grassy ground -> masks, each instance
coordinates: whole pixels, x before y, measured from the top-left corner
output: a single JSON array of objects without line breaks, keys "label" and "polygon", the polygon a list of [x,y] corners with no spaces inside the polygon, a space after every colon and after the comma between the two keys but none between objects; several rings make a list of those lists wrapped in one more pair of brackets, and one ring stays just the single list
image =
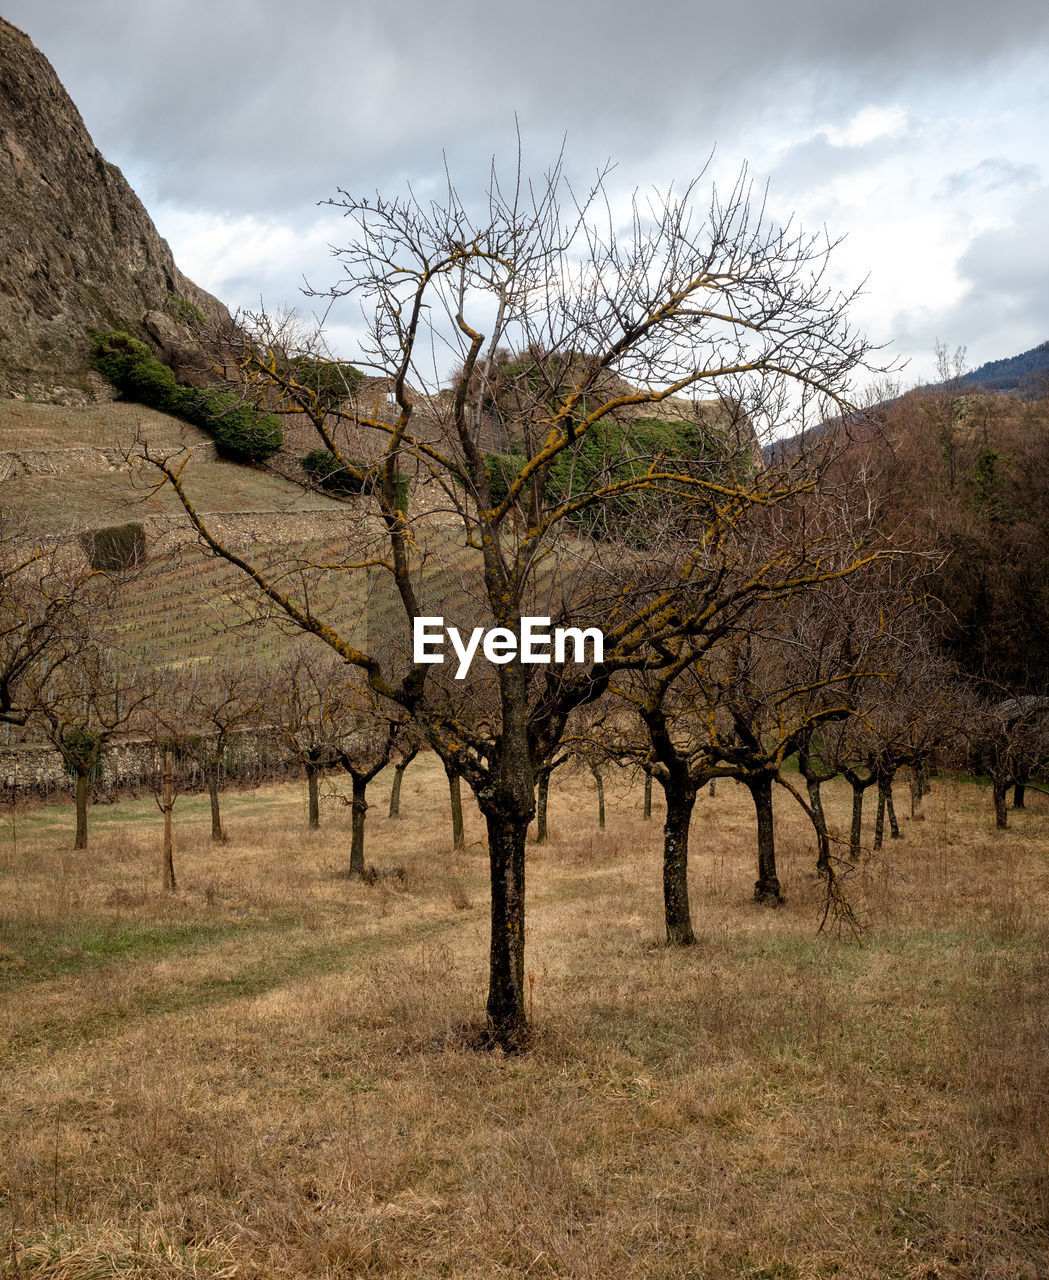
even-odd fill
[{"label": "grassy ground", "polygon": [[[345,880],[349,811],[333,800],[317,833],[306,832],[303,789],[291,786],[226,797],[230,845],[210,848],[203,802],[186,796],[176,807],[178,893],[159,890],[159,814],[148,800],[93,810],[91,849],[74,856],[67,808],[0,814],[0,983],[4,989],[0,1123],[0,1274],[47,1277],[627,1277],[1041,1277],[1049,1273],[1049,950],[1049,806],[1040,795],[1004,835],[991,830],[989,796],[973,786],[940,782],[903,838],[846,878],[867,933],[863,946],[814,931],[821,911],[809,835],[779,797],[780,869],[789,903],[775,912],[751,905],[753,823],[746,792],[725,782],[697,808],[692,847],[693,908],[700,944],[685,952],[660,946],[659,820],[641,821],[639,791],[612,784],[607,831],[598,832],[588,780],[556,778],[550,844],[530,849],[528,981],[536,1048],[517,1059],[471,1050],[469,1030],[483,1007],[487,927],[483,830],[471,804],[465,852],[451,851],[442,771],[422,758],[407,771],[400,820],[384,817],[390,777],[378,778],[368,819],[371,862],[391,874],[370,885]],[[831,810],[844,821],[845,795],[832,789]]]}]

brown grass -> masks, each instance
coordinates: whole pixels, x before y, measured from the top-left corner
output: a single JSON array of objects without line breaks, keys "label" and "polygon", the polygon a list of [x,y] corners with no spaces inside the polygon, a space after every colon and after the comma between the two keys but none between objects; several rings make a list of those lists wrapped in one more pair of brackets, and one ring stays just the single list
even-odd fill
[{"label": "brown grass", "polygon": [[131,441],[139,433],[152,444],[175,447],[183,443],[201,443],[209,440],[206,433],[175,418],[140,405],[118,401],[82,406],[55,405],[4,399],[0,403],[0,451],[11,451],[89,447],[112,448]]},{"label": "brown grass", "polygon": [[[487,892],[482,823],[468,802],[466,851],[452,852],[443,773],[429,757],[407,771],[400,820],[385,818],[389,779],[378,779],[368,820],[369,861],[405,872],[367,885],[340,878],[349,850],[344,807],[328,808],[320,833],[306,832],[303,790],[292,786],[227,798],[228,847],[210,847],[204,803],[185,797],[177,806],[179,893],[160,892],[158,815],[147,801],[95,811],[92,849],[72,855],[68,809],[20,814],[0,853],[3,1085],[0,1128],[0,1274],[83,1280],[87,1277],[626,1277],[1045,1277],[1049,1236],[1049,950],[1047,943],[1049,805],[1038,795],[1004,835],[992,831],[988,795],[969,784],[938,782],[921,821],[845,881],[867,931],[864,946],[814,932],[821,908],[810,836],[783,796],[777,796],[784,909],[753,907],[753,822],[745,791],[726,783],[698,806],[691,852],[696,948],[669,952],[660,943],[659,823],[640,820],[640,793],[610,779],[608,831],[599,834],[588,779],[555,779],[550,844],[530,849],[528,974],[536,1041],[532,1054],[510,1059],[471,1047],[484,996]],[[845,795],[832,789],[831,810],[844,822]]]}]

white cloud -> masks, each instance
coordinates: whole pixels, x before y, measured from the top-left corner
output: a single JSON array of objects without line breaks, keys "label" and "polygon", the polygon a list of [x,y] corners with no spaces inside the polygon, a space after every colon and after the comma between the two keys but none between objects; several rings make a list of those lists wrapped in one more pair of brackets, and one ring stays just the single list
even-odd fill
[{"label": "white cloud", "polygon": [[884,138],[898,138],[907,131],[907,112],[898,105],[882,106],[868,105],[855,114],[844,126],[829,124],[821,125],[816,133],[826,138],[832,146],[854,148],[867,146],[876,140]]}]

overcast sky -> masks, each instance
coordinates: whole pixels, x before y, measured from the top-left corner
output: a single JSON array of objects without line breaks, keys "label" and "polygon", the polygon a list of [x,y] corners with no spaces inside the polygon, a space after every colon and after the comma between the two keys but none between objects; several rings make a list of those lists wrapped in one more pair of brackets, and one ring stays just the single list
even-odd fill
[{"label": "overcast sky", "polygon": [[[853,314],[860,327],[908,361],[905,383],[932,377],[934,341],[966,346],[970,367],[1049,340],[1049,5],[1043,0],[774,0],[729,5],[681,0],[534,0],[530,3],[302,0],[295,6],[257,0],[3,0],[2,14],[27,31],[56,67],[102,153],[122,168],[168,240],[183,271],[232,307],[315,307],[298,292],[303,277],[324,288],[338,277],[327,248],[343,236],[335,211],[316,205],[342,187],[360,194],[442,183],[442,150],[461,189],[481,189],[492,154],[513,158],[515,112],[524,138],[526,166],[541,172],[567,135],[568,170],[583,176],[611,157],[619,191],[678,183],[697,172],[715,145],[714,174],[730,178],[744,161],[769,190],[772,213],[846,238],[835,261],[842,283],[869,282]],[[352,328],[336,323],[335,346],[351,357]]]}]

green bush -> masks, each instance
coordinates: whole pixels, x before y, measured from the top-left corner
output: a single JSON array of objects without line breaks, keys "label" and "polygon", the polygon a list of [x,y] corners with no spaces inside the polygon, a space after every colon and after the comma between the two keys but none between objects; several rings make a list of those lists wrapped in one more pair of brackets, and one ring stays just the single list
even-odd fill
[{"label": "green bush", "polygon": [[276,415],[262,412],[243,402],[235,393],[216,388],[184,389],[185,407],[183,414],[212,435],[220,455],[239,462],[255,462],[264,460],[282,447],[283,437],[280,419]]},{"label": "green bush", "polygon": [[180,389],[172,369],[159,360],[145,343],[122,332],[112,332],[103,336],[96,335],[97,346],[93,359],[93,367],[125,397],[163,411],[176,412]]},{"label": "green bush", "polygon": [[179,386],[171,368],[158,359],[146,344],[122,332],[113,332],[94,336],[96,344],[93,366],[126,398],[178,417],[200,427],[211,434],[221,455],[236,461],[250,463],[264,460],[283,447],[283,436],[280,420],[276,415],[261,411],[244,402],[235,392],[216,387],[200,388]]},{"label": "green bush", "polygon": [[140,523],[130,522],[122,525],[108,526],[80,534],[80,542],[93,570],[118,572],[132,567],[144,558],[146,549],[145,531]]},{"label": "green bush", "polygon": [[[366,490],[365,481],[347,471],[327,449],[319,448],[311,451],[299,460],[314,484],[330,492],[346,495],[358,494]],[[355,460],[351,460],[355,467],[361,466]]]},{"label": "green bush", "polygon": [[179,765],[192,764],[201,760],[206,741],[203,735],[188,733],[175,733],[158,737],[156,744],[161,752],[171,752],[174,764]]},{"label": "green bush", "polygon": [[[661,469],[695,478],[725,479],[726,467],[723,438],[698,424],[658,419],[637,419],[625,424],[604,420],[593,425],[574,449],[563,451],[551,466],[547,490],[554,501],[570,500],[603,488],[643,478],[655,461]],[[585,507],[575,518],[577,525],[593,537],[613,537],[642,546],[652,523],[676,490],[672,482],[662,481],[658,490],[639,487]],[[683,515],[694,509],[698,494],[685,482],[678,494],[685,504]]]},{"label": "green bush", "polygon": [[364,380],[364,374],[350,363],[343,361],[328,361],[308,356],[297,356],[290,361],[292,374],[296,381],[316,394],[324,406],[335,406],[357,393]]},{"label": "green bush", "polygon": [[[75,728],[66,732],[61,738],[61,752],[65,769],[70,776],[77,776],[90,760],[98,745],[98,738],[88,730],[81,728]],[[95,783],[101,775],[101,763],[100,758],[90,765],[87,775],[89,783]]]},{"label": "green bush", "polygon": [[[367,469],[365,464],[355,459],[348,459],[349,463],[363,475],[363,480],[348,472],[327,449],[315,449],[301,458],[300,462],[313,483],[329,492],[343,496],[375,493],[382,483],[381,472]],[[399,510],[406,510],[410,480],[408,476],[399,473],[396,480],[394,503]]]},{"label": "green bush", "polygon": [[493,504],[497,505],[503,502],[507,495],[509,486],[527,462],[526,454],[514,451],[506,453],[487,453],[482,457],[489,480],[489,490]]}]

